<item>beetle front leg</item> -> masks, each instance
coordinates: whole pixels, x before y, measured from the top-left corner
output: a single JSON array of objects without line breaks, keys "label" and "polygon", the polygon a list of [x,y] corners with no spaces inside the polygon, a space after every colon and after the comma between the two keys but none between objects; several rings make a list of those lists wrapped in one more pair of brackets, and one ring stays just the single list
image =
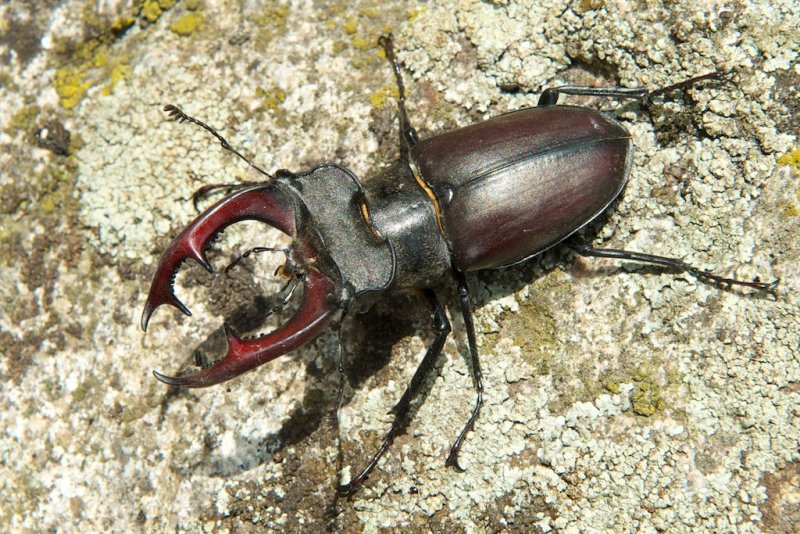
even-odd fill
[{"label": "beetle front leg", "polygon": [[482,374],[479,359],[471,305],[469,299],[469,291],[465,276],[461,271],[455,271],[458,284],[459,303],[466,327],[471,361],[472,376],[477,395],[476,403],[469,419],[452,446],[445,465],[454,467],[459,471],[465,471],[458,463],[458,455],[466,435],[473,427],[481,408],[483,400]]},{"label": "beetle front leg", "polygon": [[397,100],[400,126],[400,158],[404,161],[409,161],[409,153],[411,149],[419,140],[416,130],[411,126],[405,105],[405,89],[401,72],[394,51],[392,34],[379,37],[378,44],[383,47],[386,57],[392,67],[395,77],[399,95]]},{"label": "beetle front leg", "polygon": [[653,255],[616,249],[596,249],[579,236],[574,236],[566,243],[576,253],[585,257],[599,257],[633,261],[661,266],[679,272],[686,272],[701,280],[724,287],[730,287],[734,285],[749,287],[769,293],[774,293],[779,282],[779,279],[766,283],[758,280],[746,281],[721,276],[698,268],[688,264],[679,259]]},{"label": "beetle front leg", "polygon": [[432,369],[437,358],[441,352],[447,337],[451,331],[451,327],[446,315],[445,310],[432,290],[424,289],[424,294],[433,310],[433,325],[436,336],[413,376],[403,395],[391,411],[396,415],[390,429],[381,444],[377,452],[363,470],[349,482],[338,487],[338,493],[343,496],[351,495],[356,491],[376,466],[382,456],[388,449],[397,435],[406,426],[411,402],[419,392],[421,386]]}]

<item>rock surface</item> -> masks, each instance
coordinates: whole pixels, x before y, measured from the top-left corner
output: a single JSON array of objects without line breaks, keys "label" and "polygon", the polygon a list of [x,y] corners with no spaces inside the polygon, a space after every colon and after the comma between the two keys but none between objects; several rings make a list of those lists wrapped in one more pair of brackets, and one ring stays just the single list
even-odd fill
[{"label": "rock surface", "polygon": [[[797,531],[800,527],[797,482],[800,475],[800,197],[798,15],[795,0],[743,3],[558,1],[357,2],[345,9],[322,2],[224,2],[212,0],[62,1],[11,0],[0,5],[0,404],[0,523],[5,531],[376,531],[390,527],[439,531]],[[452,284],[442,285],[455,331],[404,436],[400,436],[361,491],[349,500],[334,498],[334,481],[361,468],[388,428],[392,409],[431,339],[426,308],[412,296],[392,295],[368,313],[349,318],[342,329],[349,381],[338,430],[330,422],[337,386],[335,333],[227,384],[206,390],[174,391],[153,379],[152,368],[171,373],[190,364],[195,350],[212,355],[223,349],[222,319],[245,321],[276,304],[282,283],[271,275],[282,259],[273,253],[251,257],[230,277],[186,266],[178,278],[178,295],[195,313],[190,319],[159,309],[145,335],[138,325],[150,278],[161,250],[195,214],[190,195],[201,185],[260,179],[199,128],[168,122],[161,108],[169,102],[216,127],[263,168],[303,170],[326,160],[345,165],[364,178],[397,155],[394,81],[375,40],[392,30],[407,83],[411,117],[422,137],[535,103],[541,88],[563,84],[661,87],[714,69],[732,72],[732,83],[704,86],[652,109],[653,123],[634,106],[573,97],[568,102],[602,107],[625,122],[636,142],[634,167],[625,196],[596,237],[595,244],[678,257],[728,275],[782,279],[777,298],[708,286],[691,278],[602,260],[570,260],[557,248],[524,266],[470,276],[484,374],[485,406],[461,453],[464,474],[443,468],[446,453],[474,403],[463,322],[458,316]],[[217,271],[248,246],[275,246],[281,236],[255,224],[227,231],[210,255]]]}]

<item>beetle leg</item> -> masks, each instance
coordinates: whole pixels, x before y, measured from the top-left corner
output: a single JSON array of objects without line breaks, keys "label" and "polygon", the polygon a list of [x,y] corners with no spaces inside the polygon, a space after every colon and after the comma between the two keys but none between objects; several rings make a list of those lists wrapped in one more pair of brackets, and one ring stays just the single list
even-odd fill
[{"label": "beetle leg", "polygon": [[600,87],[567,85],[543,89],[537,105],[541,107],[556,105],[560,95],[608,97],[620,99],[631,99],[638,100],[642,105],[647,106],[652,102],[653,97],[677,90],[686,90],[703,81],[725,79],[726,73],[717,71],[688,79],[678,83],[651,91],[643,87]]},{"label": "beetle leg", "polygon": [[288,248],[268,247],[252,247],[236,258],[224,268],[224,274],[229,274],[232,269],[236,266],[244,259],[248,257],[253,253],[270,252],[282,252],[287,255],[290,252]]},{"label": "beetle leg", "polygon": [[382,456],[388,449],[397,435],[407,424],[411,402],[418,393],[425,379],[433,368],[435,362],[441,352],[447,337],[452,330],[444,308],[439,301],[432,289],[423,289],[424,294],[433,310],[433,325],[436,337],[423,358],[401,398],[392,410],[395,416],[390,429],[381,444],[377,452],[363,470],[349,482],[338,487],[338,493],[343,496],[350,495],[355,492],[376,466]]},{"label": "beetle leg", "polygon": [[342,339],[342,325],[346,316],[343,314],[340,320],[337,324],[337,372],[339,376],[339,383],[337,389],[336,402],[334,410],[334,418],[337,429],[338,427],[338,415],[344,400],[344,392],[347,381],[346,372],[344,362],[344,355]]},{"label": "beetle leg", "polygon": [[379,37],[378,44],[383,47],[385,54],[391,65],[394,73],[399,94],[397,101],[398,105],[400,128],[400,159],[408,162],[410,149],[418,142],[418,136],[416,130],[411,126],[405,105],[405,89],[401,72],[394,51],[392,34]]},{"label": "beetle leg", "polygon": [[726,288],[736,285],[754,288],[759,291],[775,294],[779,279],[767,283],[757,280],[747,281],[724,277],[692,266],[679,259],[653,255],[616,249],[598,249],[593,247],[581,237],[573,236],[568,243],[569,247],[579,255],[587,257],[601,257],[632,261],[662,266],[680,272],[687,272],[701,280]]},{"label": "beetle leg", "polygon": [[454,467],[459,471],[465,471],[458,463],[458,455],[466,435],[473,427],[482,406],[483,398],[482,371],[481,372],[471,305],[469,299],[469,291],[466,279],[463,273],[455,270],[458,284],[459,303],[467,331],[468,343],[471,359],[472,376],[477,396],[476,403],[469,419],[452,446],[445,465]]}]

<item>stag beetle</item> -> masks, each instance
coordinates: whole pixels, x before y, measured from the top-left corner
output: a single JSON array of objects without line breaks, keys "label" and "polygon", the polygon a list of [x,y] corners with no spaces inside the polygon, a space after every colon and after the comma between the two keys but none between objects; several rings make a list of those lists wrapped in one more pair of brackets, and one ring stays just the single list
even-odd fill
[{"label": "stag beetle", "polygon": [[259,338],[243,339],[226,323],[227,353],[219,362],[188,375],[171,377],[154,371],[156,378],[172,386],[203,387],[221,383],[304,345],[352,308],[354,301],[392,290],[421,289],[432,311],[435,337],[396,407],[392,426],[369,464],[348,483],[337,487],[341,494],[350,494],[365,480],[406,422],[410,404],[433,367],[451,329],[445,310],[432,288],[445,276],[453,276],[457,284],[460,310],[464,318],[477,399],[470,416],[451,448],[445,464],[460,470],[457,459],[463,440],[476,421],[482,404],[482,380],[465,272],[501,268],[520,263],[563,241],[579,256],[612,258],[656,265],[722,286],[741,285],[772,293],[778,282],[741,281],[712,274],[677,259],[620,250],[595,248],[575,233],[602,214],[623,191],[632,163],[632,136],[620,123],[601,112],[582,107],[557,105],[559,95],[586,95],[637,100],[646,107],[652,98],[721,77],[716,72],[653,91],[643,88],[564,86],[545,89],[536,107],[513,111],[473,125],[419,140],[405,109],[405,89],[390,35],[378,40],[392,68],[399,91],[400,159],[364,183],[345,167],[326,163],[299,175],[282,169],[271,176],[238,152],[212,128],[171,105],[164,108],[174,120],[196,124],[214,135],[225,150],[231,151],[268,179],[263,183],[226,186],[238,189],[203,212],[169,245],[158,264],[141,319],[143,330],[157,306],[170,303],[188,316],[190,312],[176,297],[172,287],[179,264],[190,257],[211,272],[205,253],[214,237],[229,225],[245,220],[263,221],[293,238],[281,273],[304,286],[304,294],[298,310],[285,326]]}]

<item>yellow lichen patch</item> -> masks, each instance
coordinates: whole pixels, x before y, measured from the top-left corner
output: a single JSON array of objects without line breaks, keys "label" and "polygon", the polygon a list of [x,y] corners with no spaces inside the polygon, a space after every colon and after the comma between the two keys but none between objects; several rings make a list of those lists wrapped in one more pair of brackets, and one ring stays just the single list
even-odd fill
[{"label": "yellow lichen patch", "polygon": [[182,36],[189,36],[195,31],[201,28],[205,22],[205,18],[203,14],[199,12],[189,12],[184,15],[172,23],[170,27],[171,31],[176,34]]},{"label": "yellow lichen patch", "polygon": [[[789,153],[780,156],[777,161],[778,165],[791,167],[796,172],[800,172],[800,149],[797,149]],[[800,187],[796,192],[796,202],[791,201],[786,204],[783,209],[784,216],[793,217],[800,216]]]},{"label": "yellow lichen patch", "polygon": [[286,99],[286,94],[284,90],[279,87],[275,86],[266,89],[259,86],[256,90],[256,97],[261,101],[260,110],[264,110],[275,111]]},{"label": "yellow lichen patch", "polygon": [[581,0],[580,5],[584,10],[594,10],[602,8],[605,4],[605,0]]},{"label": "yellow lichen patch", "polygon": [[107,86],[103,87],[102,93],[106,95],[110,94],[118,83],[130,74],[130,69],[126,54],[109,54],[107,46],[93,40],[83,44],[71,55],[74,63],[66,65],[56,71],[54,79],[54,85],[63,108],[70,110],[76,106],[90,87],[99,85],[108,80]]},{"label": "yellow lichen patch", "polygon": [[371,48],[377,39],[371,39],[362,37],[358,35],[353,35],[351,41],[354,48],[360,50],[365,50]]},{"label": "yellow lichen patch", "polygon": [[260,26],[268,26],[280,28],[284,28],[286,23],[286,19],[288,15],[288,8],[285,6],[269,3],[259,15],[252,17],[253,21]]},{"label": "yellow lichen patch", "polygon": [[426,12],[426,8],[424,7],[420,7],[412,10],[407,14],[407,21],[411,22],[412,21],[418,17]]},{"label": "yellow lichen patch", "polygon": [[113,21],[110,27],[112,33],[117,34],[121,33],[126,30],[135,23],[135,17],[124,16]]},{"label": "yellow lichen patch", "polygon": [[783,155],[779,157],[777,161],[778,165],[787,165],[793,167],[796,171],[800,171],[800,148],[788,153]]},{"label": "yellow lichen patch", "polygon": [[356,33],[358,26],[357,20],[353,17],[351,17],[344,23],[343,28],[346,33],[350,35],[354,35]]},{"label": "yellow lichen patch", "polygon": [[635,386],[630,396],[632,409],[638,415],[646,417],[651,416],[664,408],[664,401],[657,385],[653,379],[640,371],[636,376]]},{"label": "yellow lichen patch", "polygon": [[101,51],[97,51],[97,52],[92,59],[91,64],[95,67],[102,67],[106,65],[108,61],[108,58],[105,52]]},{"label": "yellow lichen patch", "polygon": [[104,86],[102,90],[103,95],[107,96],[111,94],[118,83],[126,78],[130,73],[130,66],[125,64],[114,65],[110,72],[109,83]]},{"label": "yellow lichen patch", "polygon": [[371,95],[369,100],[373,107],[378,108],[382,108],[388,98],[396,99],[399,98],[399,91],[396,85],[385,85],[377,90]]},{"label": "yellow lichen patch", "polygon": [[160,17],[163,11],[157,0],[146,0],[143,4],[140,12],[140,16],[145,20],[151,23],[156,22]]},{"label": "yellow lichen patch", "polygon": [[56,71],[55,78],[55,88],[60,98],[61,105],[66,109],[72,109],[79,103],[84,94],[91,84],[83,79],[83,69],[69,66],[66,66]]},{"label": "yellow lichen patch", "polygon": [[380,11],[377,9],[369,7],[363,7],[359,9],[359,14],[369,18],[376,18],[380,15]]}]

